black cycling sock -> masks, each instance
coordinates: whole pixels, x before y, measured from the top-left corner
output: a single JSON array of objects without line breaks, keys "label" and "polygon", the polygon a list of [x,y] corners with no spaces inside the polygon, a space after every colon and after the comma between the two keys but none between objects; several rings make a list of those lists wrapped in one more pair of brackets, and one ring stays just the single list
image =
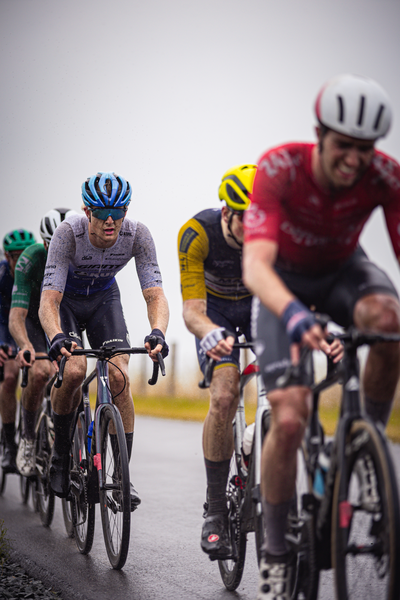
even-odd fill
[{"label": "black cycling sock", "polygon": [[75,417],[75,411],[69,414],[65,415],[59,415],[53,411],[53,419],[55,436],[54,443],[54,452],[60,456],[67,454],[69,452],[71,443],[71,427]]},{"label": "black cycling sock", "polygon": [[230,460],[219,461],[217,462],[211,461],[205,458],[206,473],[207,479],[207,496],[208,508],[207,513],[208,515],[228,512],[227,511],[226,492],[227,481],[229,472]]},{"label": "black cycling sock", "polygon": [[22,425],[22,436],[27,439],[31,441],[35,439],[35,428],[37,415],[37,411],[29,411],[22,406],[21,405]]},{"label": "black cycling sock", "polygon": [[264,550],[273,555],[282,555],[287,553],[288,549],[285,537],[288,513],[293,502],[293,500],[287,501],[273,506],[262,497],[263,516],[264,520],[265,533],[264,537],[266,541],[263,548]]},{"label": "black cycling sock", "polygon": [[11,423],[3,423],[3,428],[6,445],[9,446],[15,445],[15,423],[13,422]]},{"label": "black cycling sock", "polygon": [[393,400],[385,402],[378,402],[372,399],[365,395],[364,404],[366,412],[371,418],[375,423],[380,422],[385,428],[390,416]]}]

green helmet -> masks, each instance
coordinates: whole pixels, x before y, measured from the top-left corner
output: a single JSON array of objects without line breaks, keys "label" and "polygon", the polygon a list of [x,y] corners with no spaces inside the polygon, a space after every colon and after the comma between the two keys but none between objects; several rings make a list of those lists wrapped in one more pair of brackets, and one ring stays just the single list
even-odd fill
[{"label": "green helmet", "polygon": [[4,238],[3,241],[3,245],[4,251],[8,253],[10,252],[23,250],[36,242],[34,235],[30,232],[26,230],[22,229],[10,231]]}]

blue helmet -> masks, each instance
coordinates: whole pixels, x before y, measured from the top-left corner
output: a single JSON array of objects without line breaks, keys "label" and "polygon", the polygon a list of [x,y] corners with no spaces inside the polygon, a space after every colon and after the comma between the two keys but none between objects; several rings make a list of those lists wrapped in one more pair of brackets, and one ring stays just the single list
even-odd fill
[{"label": "blue helmet", "polygon": [[114,173],[106,172],[100,172],[85,181],[82,185],[82,197],[85,205],[89,208],[102,208],[106,207],[121,208],[127,208],[131,199],[131,188],[129,183],[124,178],[119,176]]}]

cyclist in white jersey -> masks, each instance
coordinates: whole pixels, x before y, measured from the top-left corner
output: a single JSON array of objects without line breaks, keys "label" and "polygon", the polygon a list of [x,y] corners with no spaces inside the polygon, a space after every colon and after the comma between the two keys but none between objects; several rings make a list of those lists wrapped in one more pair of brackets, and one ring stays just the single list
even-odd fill
[{"label": "cyclist in white jersey", "polygon": [[[145,346],[154,361],[158,352],[166,356],[168,352],[165,336],[169,318],[168,304],[162,288],[162,281],[152,237],[146,226],[139,222],[124,219],[131,197],[131,189],[128,182],[114,173],[100,172],[82,184],[82,195],[85,215],[72,217],[57,228],[50,246],[45,271],[39,315],[44,330],[51,341],[49,355],[54,361],[65,355],[67,359],[62,387],[52,391],[52,401],[55,435],[50,472],[51,487],[56,495],[66,498],[69,488],[69,463],[70,429],[81,395],[80,386],[86,374],[86,358],[72,356],[63,345],[67,338],[73,342],[72,348],[83,347],[82,333],[85,329],[91,347],[107,346],[128,347],[130,343],[115,276],[134,256],[138,278],[146,304],[151,333],[145,339]],[[110,364],[110,386],[123,420],[129,457],[132,450],[134,423],[134,409],[128,374],[128,354],[113,358],[114,366]],[[131,510],[141,503],[136,491],[131,484]]]}]

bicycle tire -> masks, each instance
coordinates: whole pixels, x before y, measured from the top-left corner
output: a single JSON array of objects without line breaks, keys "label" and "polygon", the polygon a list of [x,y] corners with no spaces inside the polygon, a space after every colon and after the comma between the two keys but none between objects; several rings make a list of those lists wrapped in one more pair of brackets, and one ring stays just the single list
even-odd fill
[{"label": "bicycle tire", "polygon": [[[100,418],[100,432],[101,464],[103,480],[103,485],[99,491],[100,499],[100,507],[104,539],[107,553],[111,566],[115,569],[120,569],[125,565],[129,547],[131,514],[130,501],[130,487],[128,459],[125,435],[120,414],[115,406],[110,404],[102,408]],[[114,437],[110,439],[110,428]]]},{"label": "bicycle tire", "polygon": [[[254,526],[255,536],[256,552],[258,565],[260,564],[261,556],[261,550],[265,540],[265,530],[262,511],[258,513],[256,506],[261,500],[261,491],[258,486],[253,488],[253,500],[255,504],[254,511]],[[262,444],[270,426],[271,414],[269,410],[264,412],[262,426]],[[253,471],[252,459],[251,455],[250,462],[250,480],[253,480],[252,469]]]},{"label": "bicycle tire", "polygon": [[[230,467],[226,493],[226,497],[228,508],[228,516],[231,529],[231,538],[235,554],[235,558],[226,560],[218,560],[218,564],[222,580],[227,590],[232,591],[236,590],[240,583],[243,573],[246,553],[247,537],[246,533],[242,528],[240,509],[242,504],[242,500],[244,493],[244,488],[240,465],[241,455],[237,456],[234,452],[230,462]],[[234,435],[237,433],[234,428]]]},{"label": "bicycle tire", "polygon": [[50,526],[53,518],[55,501],[54,493],[50,487],[49,474],[49,470],[51,451],[53,441],[49,429],[46,415],[42,413],[37,431],[36,444],[36,498],[37,508],[43,525],[46,527]]},{"label": "bicycle tire", "polygon": [[0,435],[0,496],[4,493],[6,485],[6,475],[7,475],[4,471],[1,465],[2,463],[2,459],[4,455],[5,441],[3,428],[1,428]]},{"label": "bicycle tire", "polygon": [[[30,478],[20,475],[20,490],[23,504],[26,505],[28,501],[29,497],[30,487]],[[21,405],[19,411],[18,425],[17,434],[17,444],[19,445],[22,435],[22,424]]]},{"label": "bicycle tire", "polygon": [[68,537],[73,538],[74,536],[73,518],[71,505],[71,501],[66,498],[61,498],[62,507],[62,511],[64,524],[66,531]]},{"label": "bicycle tire", "polygon": [[336,597],[341,600],[351,600],[357,594],[361,595],[367,591],[368,597],[383,600],[397,600],[400,596],[400,524],[398,492],[394,468],[384,436],[369,422],[360,420],[353,423],[346,441],[345,466],[347,474],[346,481],[346,500],[339,505],[340,471],[336,474],[333,498],[332,519],[332,560],[334,571]]},{"label": "bicycle tire", "polygon": [[[72,521],[73,536],[75,539],[79,552],[83,554],[88,554],[92,547],[94,538],[95,522],[95,505],[88,502],[87,492],[88,472],[89,459],[87,445],[87,433],[85,419],[82,412],[78,418],[73,437],[71,449],[71,468],[70,472],[71,480],[71,499],[69,502]],[[67,525],[66,519],[64,519],[65,524]]]},{"label": "bicycle tire", "polygon": [[316,600],[318,595],[319,577],[317,562],[315,528],[315,518],[312,510],[306,512],[303,499],[312,493],[312,484],[307,467],[307,453],[304,443],[299,449],[297,453],[296,491],[294,501],[288,517],[288,529],[286,535],[286,539],[296,552],[296,567],[294,572],[291,600]]}]

